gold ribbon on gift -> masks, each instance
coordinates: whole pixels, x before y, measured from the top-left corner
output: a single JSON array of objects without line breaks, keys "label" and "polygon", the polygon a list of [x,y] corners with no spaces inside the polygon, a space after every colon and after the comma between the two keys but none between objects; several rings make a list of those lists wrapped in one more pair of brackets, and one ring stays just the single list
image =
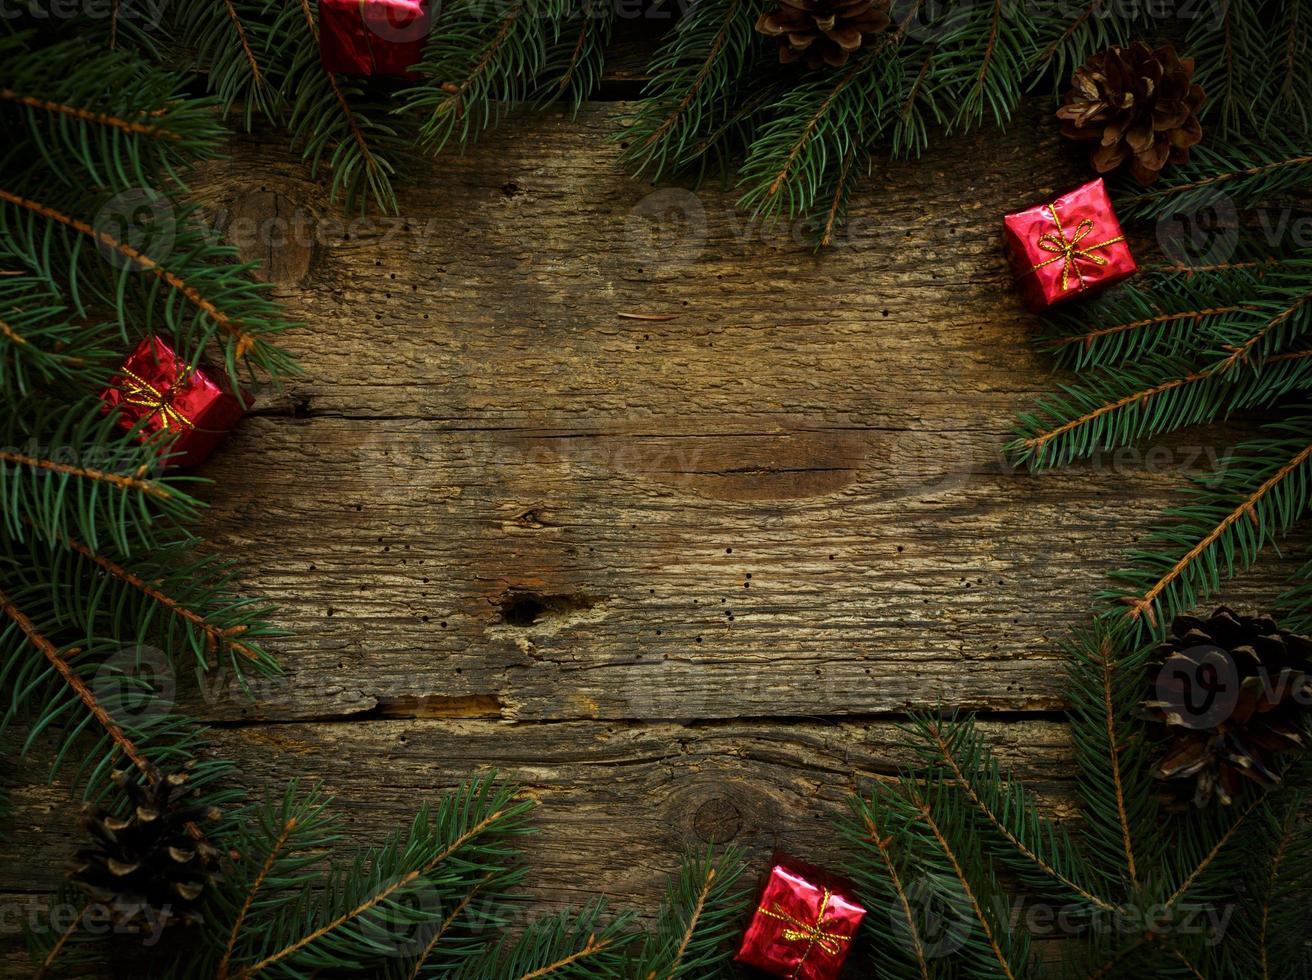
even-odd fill
[{"label": "gold ribbon on gift", "polygon": [[772,908],[758,907],[758,914],[786,923],[781,935],[788,942],[807,942],[807,948],[803,951],[793,975],[797,976],[812,949],[817,947],[830,956],[836,956],[841,952],[842,944],[849,942],[851,937],[822,930],[825,913],[831,897],[830,889],[825,888],[815,923],[809,923],[794,916],[783,908],[777,900]]},{"label": "gold ribbon on gift", "polygon": [[1043,262],[1033,265],[1030,271],[1034,272],[1049,265],[1059,262],[1063,263],[1061,285],[1063,293],[1069,288],[1072,271],[1079,285],[1080,290],[1087,286],[1078,265],[1079,260],[1089,261],[1099,266],[1106,266],[1108,259],[1093,252],[1126,240],[1123,235],[1095,244],[1080,247],[1079,243],[1093,231],[1093,220],[1085,218],[1078,223],[1073,236],[1068,239],[1054,205],[1050,203],[1047,207],[1056,227],[1056,234],[1042,234],[1037,241],[1037,247],[1043,251],[1054,253],[1054,257]]},{"label": "gold ribbon on gift", "polygon": [[158,413],[165,421],[168,428],[195,429],[194,423],[175,407],[172,403],[176,382],[164,389],[157,389],[151,383],[125,367],[119,370],[126,380],[123,386],[124,403],[147,410],[144,414],[149,415]]}]

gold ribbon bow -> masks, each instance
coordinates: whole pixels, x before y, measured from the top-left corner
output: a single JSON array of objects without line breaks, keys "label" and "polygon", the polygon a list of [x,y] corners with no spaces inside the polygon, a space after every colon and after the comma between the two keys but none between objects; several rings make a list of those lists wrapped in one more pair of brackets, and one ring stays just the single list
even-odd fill
[{"label": "gold ribbon bow", "polygon": [[168,428],[194,429],[194,423],[178,410],[172,403],[176,382],[162,390],[156,388],[149,382],[124,367],[120,372],[125,378],[124,391],[124,403],[147,410],[144,414],[149,415],[157,413],[162,416]]},{"label": "gold ribbon bow", "polygon": [[1055,253],[1054,257],[1031,267],[1031,272],[1058,262],[1063,262],[1061,286],[1063,292],[1070,287],[1071,272],[1075,274],[1080,290],[1087,287],[1076,260],[1089,261],[1099,266],[1105,266],[1109,260],[1092,252],[1125,240],[1123,235],[1095,244],[1079,247],[1079,243],[1093,231],[1093,220],[1085,218],[1077,224],[1074,235],[1068,239],[1063,230],[1061,221],[1053,204],[1048,204],[1048,209],[1056,226],[1056,234],[1042,234],[1037,241],[1038,248],[1046,252]]},{"label": "gold ribbon bow", "polygon": [[830,956],[837,956],[841,951],[841,944],[849,942],[851,937],[831,932],[825,932],[821,927],[824,923],[825,912],[831,898],[831,891],[825,888],[815,923],[809,923],[797,918],[781,907],[777,900],[772,908],[758,907],[758,913],[767,917],[784,922],[786,926],[780,935],[789,942],[807,942],[807,947],[800,958],[793,975],[797,977],[801,967],[813,948],[817,947]]}]

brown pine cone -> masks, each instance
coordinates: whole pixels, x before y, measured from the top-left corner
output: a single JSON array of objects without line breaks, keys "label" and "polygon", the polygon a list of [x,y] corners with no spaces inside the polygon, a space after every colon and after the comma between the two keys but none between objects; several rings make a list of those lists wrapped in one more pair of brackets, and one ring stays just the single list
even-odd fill
[{"label": "brown pine cone", "polygon": [[851,53],[859,49],[868,37],[884,31],[890,23],[888,12],[890,0],[781,0],[778,7],[761,15],[755,24],[758,32],[778,39],[780,62],[785,64],[803,60],[807,68],[815,70],[824,65],[839,66],[845,64]]},{"label": "brown pine cone", "polygon": [[1203,88],[1191,82],[1195,64],[1192,58],[1180,58],[1170,43],[1154,50],[1140,40],[1125,48],[1115,47],[1092,55],[1074,74],[1071,88],[1056,115],[1063,121],[1062,134],[1072,139],[1097,141],[1090,155],[1095,170],[1103,174],[1127,164],[1132,175],[1145,186],[1155,182],[1166,163],[1182,164],[1188,161],[1189,148],[1200,141],[1203,134],[1196,113],[1204,98]]},{"label": "brown pine cone", "polygon": [[1167,782],[1181,804],[1190,797],[1200,807],[1213,798],[1228,805],[1247,781],[1268,789],[1281,781],[1276,757],[1283,752],[1302,748],[1312,700],[1312,639],[1283,630],[1269,617],[1240,616],[1223,607],[1207,618],[1177,616],[1149,672],[1150,697],[1142,703],[1148,718],[1156,723],[1166,746],[1153,764],[1152,775]]},{"label": "brown pine cone", "polygon": [[84,823],[95,844],[77,851],[81,865],[71,876],[73,882],[95,902],[103,903],[113,924],[127,931],[151,931],[177,921],[193,924],[201,921],[200,907],[205,889],[218,875],[218,851],[206,841],[196,841],[187,830],[187,823],[218,819],[217,809],[180,805],[188,773],[155,774],[154,784],[142,785],[124,771],[113,772],[112,779],[127,797],[127,815],[122,817],[93,806],[84,813]]}]

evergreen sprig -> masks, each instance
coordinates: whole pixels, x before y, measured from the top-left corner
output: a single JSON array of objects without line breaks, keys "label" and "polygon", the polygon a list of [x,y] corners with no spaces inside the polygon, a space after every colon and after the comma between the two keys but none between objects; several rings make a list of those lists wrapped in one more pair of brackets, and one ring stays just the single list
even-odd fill
[{"label": "evergreen sprig", "polygon": [[735,849],[727,849],[718,854],[709,851],[688,855],[677,877],[673,878],[656,920],[624,975],[652,980],[677,980],[713,976],[725,968],[742,918],[751,896],[742,882],[745,866],[742,856]]}]

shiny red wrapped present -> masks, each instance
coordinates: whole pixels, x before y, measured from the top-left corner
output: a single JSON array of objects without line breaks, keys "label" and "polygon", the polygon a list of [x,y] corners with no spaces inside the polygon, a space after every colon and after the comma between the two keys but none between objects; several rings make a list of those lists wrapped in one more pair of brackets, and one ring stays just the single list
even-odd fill
[{"label": "shiny red wrapped present", "polygon": [[110,410],[117,410],[121,427],[134,431],[141,441],[158,440],[169,457],[169,465],[194,466],[203,461],[243,415],[251,400],[245,395],[238,396],[225,384],[221,385],[199,368],[191,368],[159,337],[151,337],[142,341],[118,370],[101,397]]},{"label": "shiny red wrapped present", "polygon": [[1004,217],[1004,228],[1013,269],[1028,306],[1036,312],[1073,298],[1086,295],[1131,276],[1137,269],[1101,177],[1049,202]]},{"label": "shiny red wrapped present", "polygon": [[788,857],[776,854],[760,899],[735,958],[739,962],[790,980],[832,980],[838,976],[865,911],[852,897],[850,887],[832,876]]},{"label": "shiny red wrapped present", "polygon": [[319,32],[321,61],[325,71],[363,75],[381,75],[415,78],[420,76],[408,70],[421,60],[423,46],[432,26],[432,17],[427,0],[319,0]]}]

